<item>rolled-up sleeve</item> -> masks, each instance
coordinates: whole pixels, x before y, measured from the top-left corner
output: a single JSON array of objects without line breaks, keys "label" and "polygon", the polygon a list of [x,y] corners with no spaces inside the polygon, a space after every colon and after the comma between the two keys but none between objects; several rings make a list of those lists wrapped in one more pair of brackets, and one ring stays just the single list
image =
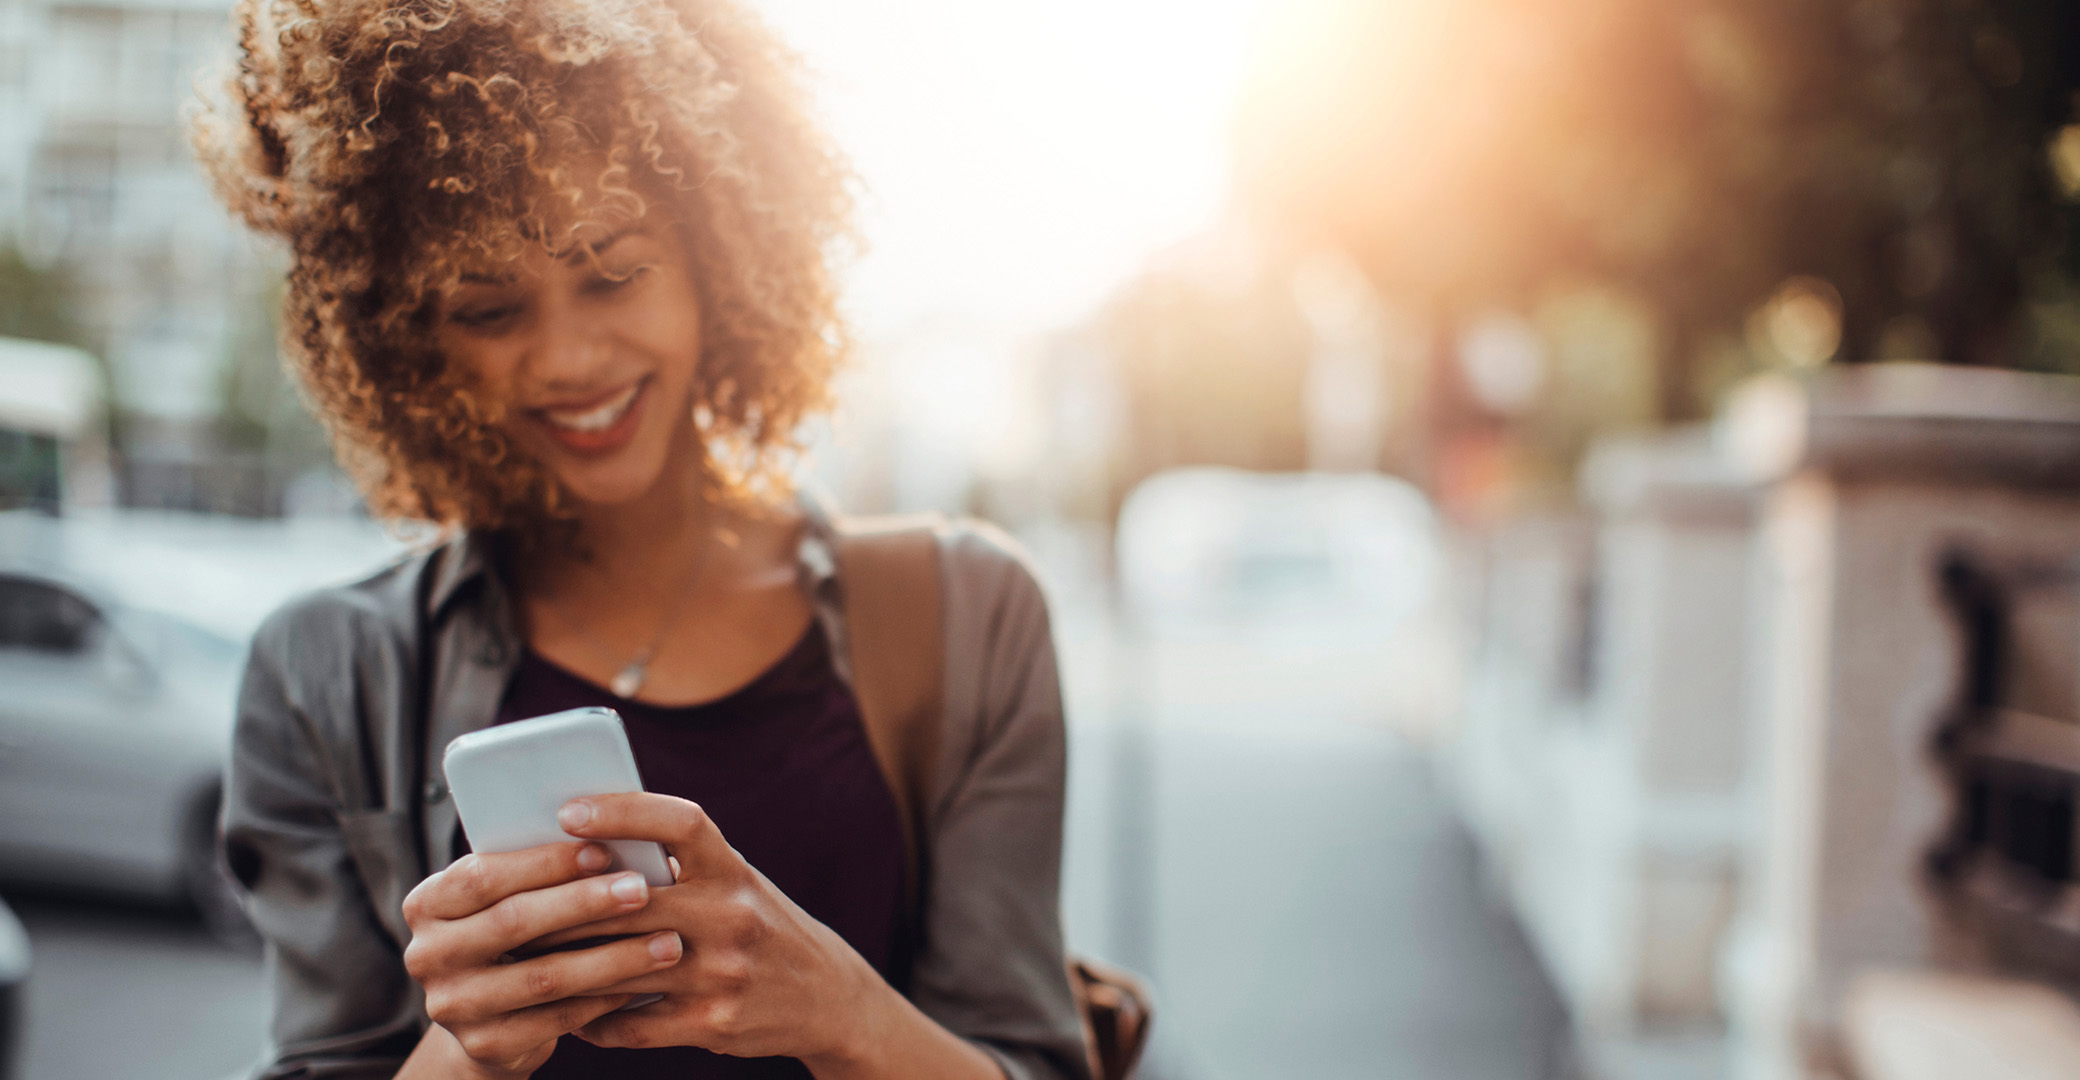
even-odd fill
[{"label": "rolled-up sleeve", "polygon": [[911,998],[929,1016],[993,1053],[1012,1080],[1083,1080],[1088,1070],[1082,1027],[1067,978],[1058,903],[1067,751],[1061,695],[1045,600],[1037,582],[1000,533],[965,527],[945,541],[948,732],[941,773],[947,777],[928,821],[931,855],[924,895],[924,939],[912,973]]},{"label": "rolled-up sleeve", "polygon": [[361,793],[342,790],[341,778],[355,772],[327,759],[339,744],[323,736],[340,718],[320,714],[339,707],[338,700],[314,700],[292,688],[285,666],[291,651],[334,650],[333,655],[348,656],[353,648],[338,613],[320,610],[323,600],[313,600],[275,615],[257,634],[242,686],[224,805],[223,833],[226,860],[247,897],[248,911],[264,941],[274,1005],[270,1044],[255,1075],[266,1080],[392,1077],[421,1036],[422,1024],[418,990],[403,968],[401,948],[369,899],[355,860],[355,837],[371,849],[394,845],[402,833],[390,812],[351,800]]}]

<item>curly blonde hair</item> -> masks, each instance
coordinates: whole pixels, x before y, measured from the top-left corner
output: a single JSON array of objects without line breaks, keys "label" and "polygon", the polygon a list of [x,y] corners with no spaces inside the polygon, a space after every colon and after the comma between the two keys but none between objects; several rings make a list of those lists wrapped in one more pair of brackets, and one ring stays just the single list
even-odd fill
[{"label": "curly blonde hair", "polygon": [[739,494],[780,479],[802,420],[826,404],[830,377],[845,348],[829,262],[836,241],[849,236],[850,174],[805,110],[794,61],[752,16],[725,0],[240,0],[233,12],[240,40],[226,95],[192,110],[193,141],[222,198],[256,230],[285,238],[293,258],[284,305],[284,352],[376,514],[471,528],[525,529],[568,518],[553,480],[501,433],[497,405],[431,346],[438,293],[467,268],[512,259],[526,242],[555,247],[591,215],[665,209],[686,240],[704,319],[694,414],[717,490]]}]

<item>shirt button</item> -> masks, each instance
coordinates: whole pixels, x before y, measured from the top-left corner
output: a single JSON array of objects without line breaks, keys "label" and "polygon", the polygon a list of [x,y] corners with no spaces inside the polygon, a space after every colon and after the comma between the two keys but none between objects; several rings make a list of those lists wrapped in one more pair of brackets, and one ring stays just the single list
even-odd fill
[{"label": "shirt button", "polygon": [[435,778],[427,782],[424,792],[425,801],[429,804],[438,804],[447,798],[449,792],[443,778]]}]

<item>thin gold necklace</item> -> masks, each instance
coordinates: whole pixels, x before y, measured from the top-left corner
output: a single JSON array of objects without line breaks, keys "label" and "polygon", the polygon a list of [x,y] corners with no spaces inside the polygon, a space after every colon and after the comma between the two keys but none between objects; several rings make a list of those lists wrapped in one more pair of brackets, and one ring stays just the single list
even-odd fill
[{"label": "thin gold necklace", "polygon": [[[662,618],[651,640],[632,654],[609,681],[608,688],[619,698],[632,700],[646,682],[649,669],[670,630],[676,623],[704,570],[711,548],[704,542],[675,599]],[[563,611],[554,604],[548,608],[610,663],[620,663],[621,652],[600,638],[574,613]]]}]

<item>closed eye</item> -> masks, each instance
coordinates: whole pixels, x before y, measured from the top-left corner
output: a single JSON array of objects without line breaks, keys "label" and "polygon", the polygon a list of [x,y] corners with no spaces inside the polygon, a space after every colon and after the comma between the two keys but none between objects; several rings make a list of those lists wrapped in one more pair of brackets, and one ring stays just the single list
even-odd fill
[{"label": "closed eye", "polygon": [[627,287],[650,272],[652,267],[646,264],[640,264],[624,270],[612,270],[604,271],[588,280],[585,286],[586,291],[595,294],[608,294]]},{"label": "closed eye", "polygon": [[515,303],[498,303],[462,307],[447,314],[447,321],[466,328],[483,330],[496,327],[513,319],[520,313],[521,307]]}]

